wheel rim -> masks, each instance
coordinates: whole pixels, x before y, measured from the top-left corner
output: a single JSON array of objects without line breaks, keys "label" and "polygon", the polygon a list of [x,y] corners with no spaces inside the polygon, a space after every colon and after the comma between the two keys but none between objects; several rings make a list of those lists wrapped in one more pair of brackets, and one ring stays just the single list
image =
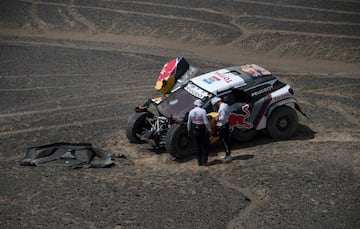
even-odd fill
[{"label": "wheel rim", "polygon": [[178,141],[180,149],[186,149],[184,148],[188,147],[189,143],[190,142],[188,137],[184,135],[184,137],[183,135],[180,139],[179,137],[179,143]]},{"label": "wheel rim", "polygon": [[282,131],[286,130],[289,125],[289,123],[290,119],[286,116],[279,118],[278,122],[277,123],[277,128]]},{"label": "wheel rim", "polygon": [[145,120],[147,119],[145,119],[142,127],[138,128],[135,132],[136,136],[141,139],[145,138],[143,137],[149,138],[152,133],[151,130],[151,125]]}]

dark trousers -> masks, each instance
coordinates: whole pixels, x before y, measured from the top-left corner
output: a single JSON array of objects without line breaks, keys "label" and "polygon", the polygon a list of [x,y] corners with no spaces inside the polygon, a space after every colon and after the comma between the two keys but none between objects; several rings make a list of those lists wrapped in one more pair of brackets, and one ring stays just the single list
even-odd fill
[{"label": "dark trousers", "polygon": [[231,155],[230,142],[230,137],[229,124],[227,123],[219,128],[220,135],[221,141],[225,149],[226,156],[227,156]]},{"label": "dark trousers", "polygon": [[206,129],[205,125],[192,125],[192,135],[194,140],[195,146],[195,151],[197,156],[198,164],[200,166],[205,164],[208,160],[209,144],[210,146],[209,136],[206,130]]}]

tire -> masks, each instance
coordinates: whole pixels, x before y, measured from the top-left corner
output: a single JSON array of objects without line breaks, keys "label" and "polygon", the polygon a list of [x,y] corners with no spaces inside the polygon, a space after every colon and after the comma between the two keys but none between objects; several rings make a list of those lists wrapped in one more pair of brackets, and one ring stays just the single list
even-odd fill
[{"label": "tire", "polygon": [[257,134],[257,130],[253,129],[246,130],[242,131],[238,128],[234,127],[234,129],[231,135],[232,137],[235,141],[244,142],[252,140]]},{"label": "tire", "polygon": [[142,141],[138,136],[138,134],[142,134],[143,133],[145,129],[149,129],[150,128],[150,124],[146,122],[146,118],[150,116],[150,118],[154,116],[152,113],[148,112],[134,112],[129,118],[127,124],[126,131],[126,135],[128,139],[131,143],[141,143]]},{"label": "tire", "polygon": [[287,139],[293,136],[295,133],[297,129],[298,123],[298,118],[297,114],[295,110],[288,106],[282,106],[280,107],[275,109],[271,114],[269,120],[268,118],[267,127],[267,131],[269,135],[271,138],[280,139]]},{"label": "tire", "polygon": [[194,150],[194,145],[192,139],[188,135],[187,131],[187,127],[185,125],[175,124],[169,128],[167,133],[166,136],[166,150],[169,154],[178,159],[180,159],[184,158],[193,154]]}]

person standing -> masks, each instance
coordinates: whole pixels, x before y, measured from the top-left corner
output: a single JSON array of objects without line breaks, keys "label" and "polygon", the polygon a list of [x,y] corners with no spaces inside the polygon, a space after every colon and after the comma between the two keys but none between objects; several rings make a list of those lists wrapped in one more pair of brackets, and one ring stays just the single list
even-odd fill
[{"label": "person standing", "polygon": [[214,97],[211,101],[212,105],[218,108],[217,125],[219,129],[220,137],[223,145],[225,149],[225,154],[224,163],[228,163],[228,162],[232,161],[231,151],[230,146],[230,140],[229,119],[230,112],[228,104],[222,101],[223,100],[219,97]]},{"label": "person standing", "polygon": [[188,135],[193,137],[195,144],[195,149],[199,166],[208,165],[208,152],[210,143],[209,140],[209,133],[211,133],[211,128],[207,117],[206,110],[200,107],[203,105],[202,100],[198,99],[194,103],[194,108],[189,112],[187,124]]}]

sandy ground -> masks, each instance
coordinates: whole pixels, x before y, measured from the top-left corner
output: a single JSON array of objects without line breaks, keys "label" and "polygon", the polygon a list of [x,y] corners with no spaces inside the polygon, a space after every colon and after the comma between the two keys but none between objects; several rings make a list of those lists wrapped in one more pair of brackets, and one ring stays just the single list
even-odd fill
[{"label": "sandy ground", "polygon": [[[315,1],[265,0],[260,2],[244,0],[222,1],[114,1],[110,0],[94,1],[56,1],[6,0],[0,2],[0,183],[0,228],[360,228],[360,134],[359,130],[360,42],[360,4],[356,1]],[[166,153],[155,152],[146,144],[136,145],[128,143],[124,131],[127,120],[136,105],[142,104],[149,96],[158,96],[153,87],[162,65],[176,56],[183,56],[192,64],[204,72],[227,66],[245,63],[256,63],[270,70],[282,80],[291,84],[303,109],[310,119],[300,116],[300,125],[296,135],[288,141],[275,141],[262,134],[249,143],[233,143],[234,162],[228,164],[221,164],[222,147],[216,144],[212,147],[209,167],[198,167],[193,157],[177,162]],[[105,169],[72,169],[60,167],[24,167],[19,165],[26,148],[56,142],[88,142],[114,153],[124,153],[127,158],[117,158],[113,167]]]}]

